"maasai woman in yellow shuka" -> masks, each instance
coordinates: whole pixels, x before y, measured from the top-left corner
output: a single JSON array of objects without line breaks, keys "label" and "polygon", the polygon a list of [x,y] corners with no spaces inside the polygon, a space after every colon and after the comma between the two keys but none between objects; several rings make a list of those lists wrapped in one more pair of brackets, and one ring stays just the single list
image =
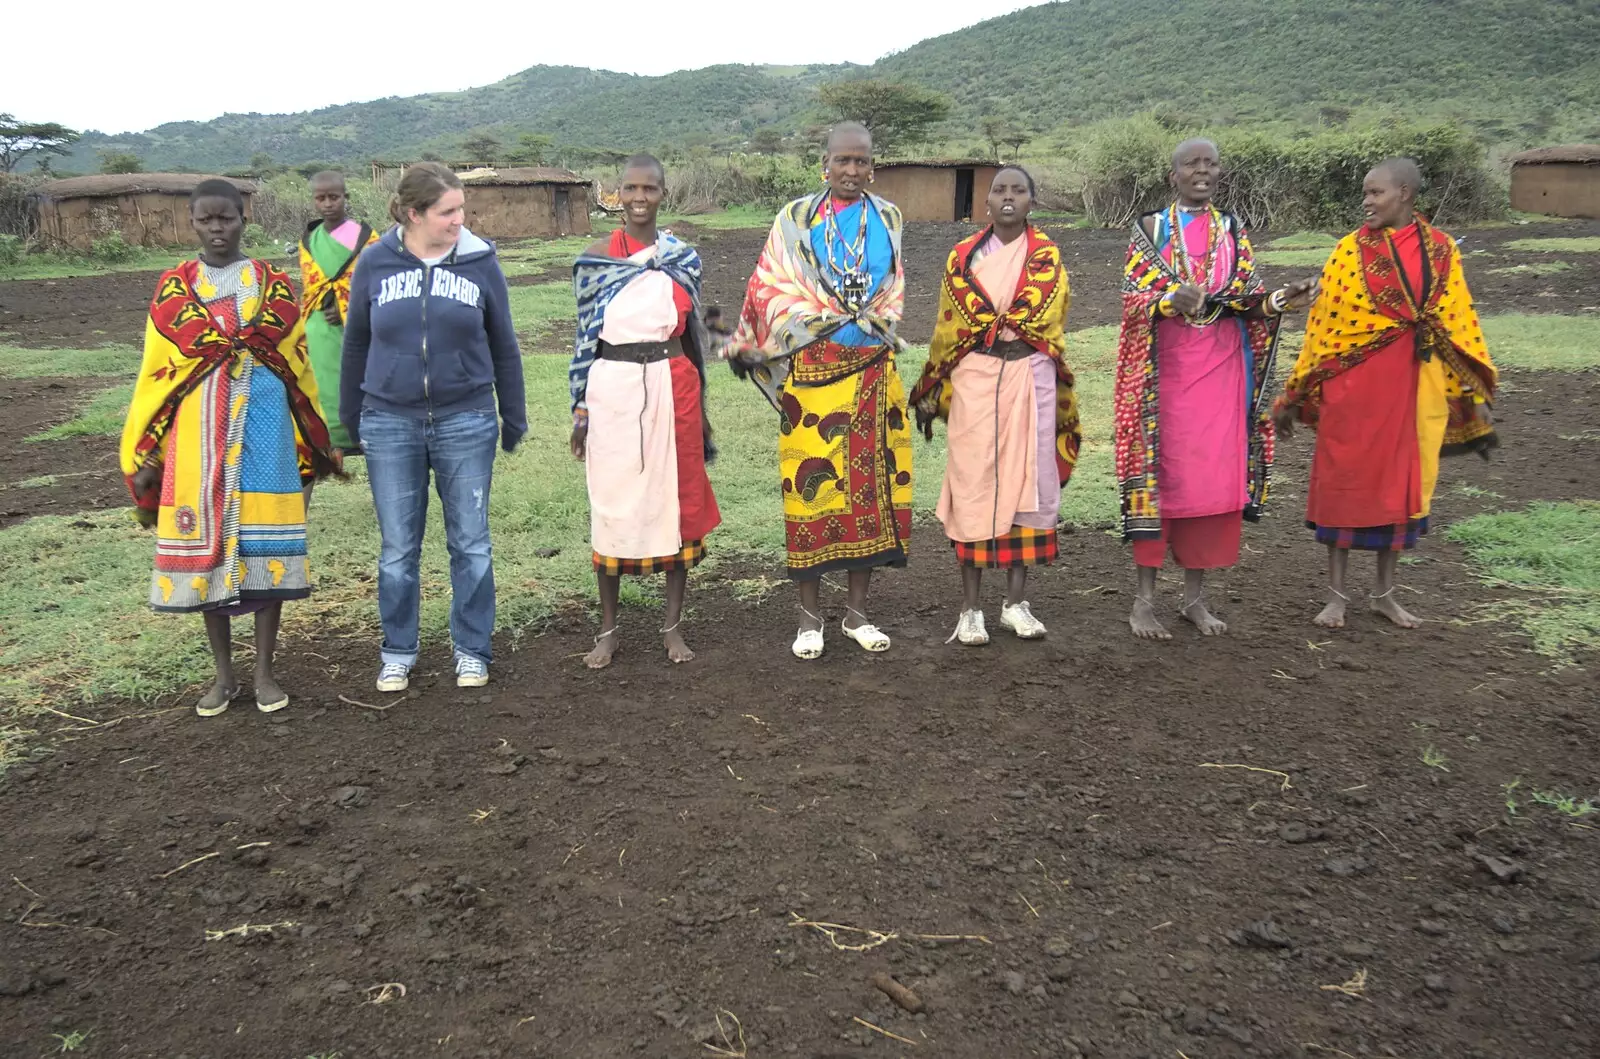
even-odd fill
[{"label": "maasai woman in yellow shuka", "polygon": [[[298,246],[302,291],[299,304],[305,343],[319,392],[337,404],[340,387],[344,325],[350,298],[350,279],[356,261],[367,246],[377,241],[381,235],[370,226],[347,217],[347,191],[344,175],[335,171],[323,171],[310,178],[311,191],[320,219],[310,223]],[[336,416],[328,423],[332,444],[346,454],[355,454],[352,439]]]},{"label": "maasai woman in yellow shuka", "polygon": [[1338,243],[1323,272],[1320,295],[1309,318],[1304,348],[1274,412],[1282,430],[1300,422],[1318,430],[1307,503],[1307,523],[1329,550],[1329,602],[1315,620],[1324,627],[1342,628],[1346,619],[1345,575],[1351,548],[1378,553],[1378,584],[1369,606],[1402,628],[1421,624],[1393,598],[1398,556],[1425,535],[1441,456],[1473,451],[1485,456],[1498,443],[1488,414],[1497,380],[1463,274],[1459,251],[1452,238],[1413,213],[1422,174],[1414,161],[1393,158],[1369,172],[1363,192],[1367,224]]},{"label": "maasai woman in yellow shuka", "polygon": [[121,442],[120,463],[135,501],[138,521],[157,530],[157,551],[149,601],[156,611],[203,612],[217,668],[217,681],[196,706],[202,717],[222,713],[239,691],[232,667],[230,617],[256,612],[255,698],[263,713],[283,708],[289,700],[273,676],[272,665],[282,600],[309,596],[303,487],[338,468],[318,401],[317,386],[302,348],[299,313],[287,276],[265,262],[244,258],[238,249],[244,225],[242,196],[228,180],[205,180],[191,194],[189,214],[202,246],[201,256],[164,273],[151,303],[143,359]]},{"label": "maasai woman in yellow shuka", "polygon": [[1008,591],[999,622],[1025,640],[1041,638],[1047,631],[1026,602],[1027,567],[1047,564],[1056,557],[1060,494],[1076,462],[1081,436],[1072,374],[1065,363],[1064,323],[1071,296],[1056,244],[1027,221],[1034,197],[1034,181],[1023,168],[1008,165],[995,174],[986,204],[991,225],[957,244],[947,260],[935,327],[923,373],[911,396],[920,427],[931,441],[933,419],[946,419],[949,439],[944,483],[936,510],[954,547],[962,572],[963,606],[952,640],[975,646],[989,642],[980,601],[981,578],[984,567],[1008,570]]},{"label": "maasai woman in yellow shuka", "polygon": [[779,452],[790,577],[798,583],[802,618],[792,650],[797,657],[813,660],[824,652],[819,579],[827,572],[847,571],[849,592],[842,632],[868,652],[887,651],[891,639],[865,616],[871,572],[876,566],[904,566],[911,526],[911,449],[905,395],[894,360],[902,345],[895,332],[904,306],[904,276],[900,248],[902,217],[896,206],[866,191],[873,169],[871,134],[859,123],[841,123],[830,132],[824,161],[827,190],[789,203],[779,214],[749,283],[738,327],[726,349],[738,369],[754,378],[781,414]]}]

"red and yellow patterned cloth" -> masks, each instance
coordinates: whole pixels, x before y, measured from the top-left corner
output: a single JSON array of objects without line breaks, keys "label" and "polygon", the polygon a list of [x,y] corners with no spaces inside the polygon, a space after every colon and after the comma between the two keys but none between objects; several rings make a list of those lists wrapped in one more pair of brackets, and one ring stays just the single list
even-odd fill
[{"label": "red and yellow patterned cloth", "polygon": [[948,257],[940,293],[938,314],[926,364],[909,400],[914,407],[931,397],[937,400],[936,416],[948,421],[953,390],[951,375],[959,363],[972,351],[993,346],[1004,328],[1014,332],[1023,343],[1052,359],[1056,373],[1056,458],[1061,486],[1065,487],[1075,465],[1082,439],[1073,376],[1065,360],[1064,326],[1070,301],[1069,279],[1061,263],[1059,247],[1030,224],[1023,238],[1028,240],[1027,256],[1014,296],[1003,312],[990,301],[972,275],[972,256],[992,234],[989,227],[957,243]]},{"label": "red and yellow patterned cloth", "polygon": [[1413,337],[1419,362],[1439,359],[1449,413],[1442,454],[1485,450],[1497,444],[1489,410],[1499,377],[1488,353],[1454,240],[1419,217],[1416,222],[1422,249],[1422,285],[1415,290],[1400,266],[1392,233],[1364,227],[1344,237],[1331,254],[1322,274],[1320,295],[1308,318],[1304,347],[1275,409],[1293,409],[1301,422],[1315,427],[1321,415],[1324,384],[1357,366],[1398,339]]}]

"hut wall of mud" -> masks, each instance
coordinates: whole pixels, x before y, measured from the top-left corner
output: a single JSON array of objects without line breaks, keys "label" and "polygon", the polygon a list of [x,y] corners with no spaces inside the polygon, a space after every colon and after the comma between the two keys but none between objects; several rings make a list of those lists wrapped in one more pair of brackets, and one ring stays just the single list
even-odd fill
[{"label": "hut wall of mud", "polygon": [[[184,174],[141,174],[132,176],[70,178],[41,185],[35,193],[38,236],[48,246],[89,251],[95,242],[117,232],[128,245],[152,247],[200,245],[188,218],[188,196],[194,185],[208,177]],[[244,199],[244,222],[250,223],[253,184],[234,180]]]}]

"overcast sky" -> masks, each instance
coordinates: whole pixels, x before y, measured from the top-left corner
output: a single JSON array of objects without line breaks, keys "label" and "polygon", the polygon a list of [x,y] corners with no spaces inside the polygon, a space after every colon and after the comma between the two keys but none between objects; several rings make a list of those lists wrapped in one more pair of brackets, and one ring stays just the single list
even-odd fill
[{"label": "overcast sky", "polygon": [[[780,0],[692,0],[680,4],[634,0],[476,0],[470,4],[406,0],[298,5],[181,4],[168,8],[137,8],[101,0],[75,5],[52,46],[10,47],[0,66],[0,110],[30,121],[55,121],[80,130],[139,131],[173,120],[208,120],[226,112],[296,112],[328,105],[486,85],[533,65],[574,65],[651,75],[726,63],[781,64],[869,62],[922,40],[1037,3],[1033,0],[991,0],[986,5],[946,0],[877,0],[829,5]],[[52,18],[48,5],[34,8],[40,21]]]}]

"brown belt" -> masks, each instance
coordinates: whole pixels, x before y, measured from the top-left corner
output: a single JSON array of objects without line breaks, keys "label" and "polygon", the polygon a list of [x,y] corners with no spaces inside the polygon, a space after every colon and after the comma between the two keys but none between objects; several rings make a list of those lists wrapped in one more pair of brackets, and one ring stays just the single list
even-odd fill
[{"label": "brown belt", "polygon": [[1032,356],[1036,351],[1026,343],[1018,340],[996,342],[992,347],[979,349],[975,351],[984,355],[993,356],[1006,361],[1013,361],[1026,359]]},{"label": "brown belt", "polygon": [[598,352],[599,359],[641,364],[651,363],[682,355],[682,350],[676,342],[649,342],[613,344],[601,342]]}]

